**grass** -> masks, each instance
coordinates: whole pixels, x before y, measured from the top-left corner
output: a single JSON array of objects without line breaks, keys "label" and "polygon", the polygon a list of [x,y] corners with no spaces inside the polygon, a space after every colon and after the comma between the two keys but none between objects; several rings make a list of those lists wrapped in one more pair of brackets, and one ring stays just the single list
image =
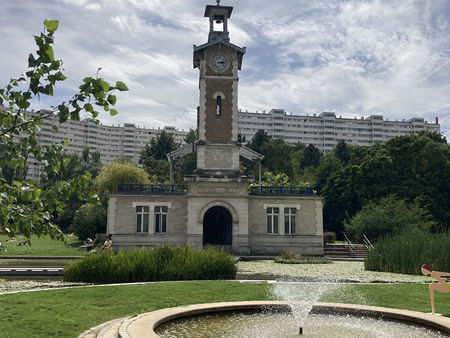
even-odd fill
[{"label": "grass", "polygon": [[5,251],[0,251],[0,256],[81,256],[84,254],[77,248],[83,243],[75,237],[70,237],[66,236],[66,241],[65,243],[61,241],[53,240],[49,237],[44,237],[38,238],[37,236],[33,235],[31,239],[31,248],[29,245],[17,246],[17,244],[25,239],[18,237],[16,242],[7,242],[10,238],[5,235],[0,235],[0,240],[2,244],[7,250]]},{"label": "grass", "polygon": [[[244,284],[227,281],[194,281],[190,282],[170,282],[120,286],[74,288],[4,295],[0,295],[0,337],[74,337],[89,328],[115,318],[134,315],[163,308],[199,303],[226,301],[273,300],[270,284]],[[357,284],[346,286],[323,297],[320,301],[355,303],[406,309],[424,312],[430,312],[428,289],[427,284]],[[436,294],[436,310],[450,318],[450,307],[449,294]]]},{"label": "grass", "polygon": [[[320,301],[368,305],[410,310],[414,311],[430,313],[431,311],[429,292],[428,288],[428,284],[417,284],[410,283],[406,284],[352,284],[336,290],[324,296]],[[435,301],[436,311],[447,317],[450,317],[450,293],[445,294],[435,292]]]}]

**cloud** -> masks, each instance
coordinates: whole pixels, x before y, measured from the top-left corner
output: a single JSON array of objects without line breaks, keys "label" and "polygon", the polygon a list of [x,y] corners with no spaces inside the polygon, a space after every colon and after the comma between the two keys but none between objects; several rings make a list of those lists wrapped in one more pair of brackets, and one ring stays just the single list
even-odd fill
[{"label": "cloud", "polygon": [[[275,1],[265,0],[241,1],[229,0],[222,4],[235,6],[229,26],[231,41],[236,45],[248,47],[239,81],[239,107],[251,111],[283,108],[294,114],[318,113],[331,110],[345,116],[358,116],[381,113],[388,119],[423,117],[434,123],[434,116],[439,116],[443,133],[450,137],[450,47],[450,4],[447,0],[409,1],[360,0],[318,1],[294,0]],[[64,99],[74,92],[84,76],[94,75],[98,66],[103,68],[100,74],[108,81],[123,80],[131,90],[119,96],[118,107],[120,114],[113,118],[104,114],[104,123],[132,122],[150,127],[169,125],[187,129],[196,125],[195,108],[198,104],[198,70],[192,69],[192,45],[206,42],[209,27],[207,18],[203,17],[204,5],[215,1],[179,0],[56,0],[42,1],[23,0],[14,2],[1,2],[0,11],[2,45],[9,48],[0,48],[0,84],[25,71],[27,54],[34,49],[32,35],[41,31],[44,18],[60,19],[60,27],[56,33],[55,54],[63,60],[69,79],[61,85],[54,99],[45,99],[35,104],[40,106]]]}]

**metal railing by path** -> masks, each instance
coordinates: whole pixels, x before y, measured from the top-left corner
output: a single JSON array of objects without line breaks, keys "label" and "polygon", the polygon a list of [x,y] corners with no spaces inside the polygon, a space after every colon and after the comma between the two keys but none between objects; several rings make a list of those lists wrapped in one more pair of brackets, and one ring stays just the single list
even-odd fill
[{"label": "metal railing by path", "polygon": [[374,247],[370,241],[366,236],[367,235],[363,234],[363,238],[364,244],[369,252],[370,250],[374,249]]},{"label": "metal railing by path", "polygon": [[351,254],[355,253],[354,252],[354,247],[353,245],[345,233],[343,234],[344,236],[344,241],[346,245],[347,249],[347,251]]},{"label": "metal railing by path", "polygon": [[173,185],[167,184],[158,184],[154,185],[150,184],[119,184],[118,193],[144,194],[186,194],[188,189],[182,184],[177,184]]},{"label": "metal railing by path", "polygon": [[314,195],[313,187],[309,187],[287,186],[250,186],[250,195],[260,195],[271,196],[269,195],[278,196],[300,196],[307,195],[309,196]]}]

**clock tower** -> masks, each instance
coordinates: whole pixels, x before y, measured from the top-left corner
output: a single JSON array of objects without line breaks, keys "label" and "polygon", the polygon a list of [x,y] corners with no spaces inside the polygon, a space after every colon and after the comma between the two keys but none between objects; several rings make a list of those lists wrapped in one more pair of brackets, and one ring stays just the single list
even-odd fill
[{"label": "clock tower", "polygon": [[204,16],[209,18],[209,31],[208,42],[199,46],[194,45],[193,58],[193,67],[199,69],[199,88],[200,92],[197,122],[199,137],[197,145],[197,167],[196,174],[200,177],[225,177],[229,178],[240,177],[239,162],[240,145],[237,144],[238,134],[238,72],[241,68],[243,56],[246,51],[245,47],[239,47],[229,42],[228,21],[234,7],[222,6],[218,0],[216,5],[206,5]]}]

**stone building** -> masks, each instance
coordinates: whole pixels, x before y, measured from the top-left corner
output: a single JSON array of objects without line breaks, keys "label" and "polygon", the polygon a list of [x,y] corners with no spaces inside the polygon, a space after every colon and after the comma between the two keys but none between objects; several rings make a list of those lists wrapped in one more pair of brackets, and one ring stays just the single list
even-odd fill
[{"label": "stone building", "polygon": [[184,185],[120,185],[117,193],[110,195],[108,213],[108,233],[112,234],[115,247],[121,249],[139,246],[152,246],[165,243],[179,245],[188,244],[194,247],[217,246],[237,254],[275,254],[287,249],[304,254],[323,255],[322,199],[314,194],[312,188],[249,186],[253,179],[240,172],[239,159],[243,157],[260,163],[263,156],[238,143],[238,75],[246,49],[230,43],[227,23],[234,7],[207,5],[204,16],[209,18],[210,26],[208,42],[199,46],[194,45],[193,66],[200,71],[199,83],[200,95],[198,114],[199,140],[194,144],[189,144],[167,155],[172,169],[174,161],[192,152],[197,155],[197,168],[192,175],[184,177]]}]

